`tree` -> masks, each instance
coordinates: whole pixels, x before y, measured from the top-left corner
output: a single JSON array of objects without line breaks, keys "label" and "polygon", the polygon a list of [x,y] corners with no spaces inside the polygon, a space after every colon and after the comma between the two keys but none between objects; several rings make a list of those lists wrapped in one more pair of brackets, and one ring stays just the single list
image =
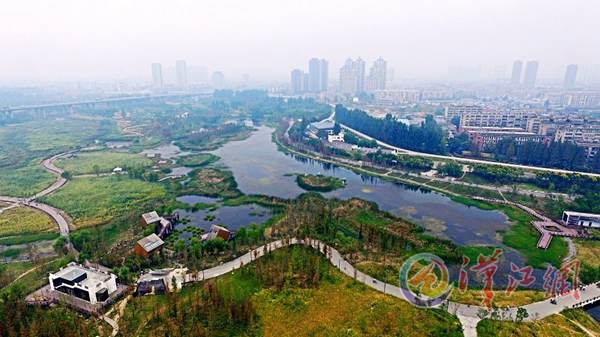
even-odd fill
[{"label": "tree", "polygon": [[452,116],[451,123],[454,124],[458,129],[460,126],[460,116],[454,116],[453,118]]},{"label": "tree", "polygon": [[201,256],[202,250],[202,245],[200,241],[197,237],[192,237],[190,240],[190,250],[191,254],[193,257],[198,258]]},{"label": "tree", "polygon": [[520,307],[517,309],[516,318],[516,322],[522,322],[525,318],[529,317],[529,313],[528,313],[527,309],[523,308],[524,307]]},{"label": "tree", "polygon": [[449,138],[448,145],[448,151],[451,153],[461,154],[464,151],[468,151],[471,147],[471,142],[467,134],[465,133],[461,133],[450,139]]},{"label": "tree", "polygon": [[333,133],[335,134],[339,134],[341,131],[341,127],[339,123],[337,122],[335,122],[333,129]]},{"label": "tree", "polygon": [[53,247],[54,249],[57,253],[62,254],[66,253],[66,249],[65,245],[67,242],[67,238],[63,236],[61,236],[53,243]]},{"label": "tree", "polygon": [[98,177],[100,173],[101,172],[100,167],[96,164],[94,164],[92,170],[93,168],[94,175],[95,173]]},{"label": "tree", "polygon": [[446,143],[446,136],[442,129],[435,121],[432,115],[427,115],[424,122],[420,125],[407,125],[398,121],[389,114],[382,119],[372,117],[362,110],[349,110],[341,105],[337,105],[335,117],[336,121],[344,124],[374,138],[395,146],[423,152],[443,154],[447,152]]},{"label": "tree", "polygon": [[437,168],[438,172],[439,173],[445,176],[460,177],[462,176],[463,172],[463,166],[460,164],[453,162],[448,162],[441,165]]},{"label": "tree", "polygon": [[204,245],[204,250],[208,252],[209,253],[215,253],[223,251],[227,248],[227,244],[222,238],[218,237],[217,238],[206,241]]},{"label": "tree", "polygon": [[176,241],[174,247],[176,252],[179,253],[183,252],[185,249],[185,241],[184,241],[180,239]]}]

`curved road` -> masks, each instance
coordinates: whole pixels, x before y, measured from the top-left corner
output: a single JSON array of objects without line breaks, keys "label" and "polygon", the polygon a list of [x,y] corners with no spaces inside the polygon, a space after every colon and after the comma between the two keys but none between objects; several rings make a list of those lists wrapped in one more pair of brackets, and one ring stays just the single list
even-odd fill
[{"label": "curved road", "polygon": [[[61,188],[68,181],[61,176],[64,171],[54,165],[54,161],[63,155],[75,152],[76,151],[71,151],[59,154],[43,160],[42,165],[45,169],[57,176],[57,180],[50,186],[32,197],[26,198],[19,198],[7,196],[0,196],[0,201],[29,207],[37,209],[47,214],[58,224],[61,236],[68,237],[69,233],[69,223],[63,214],[62,211],[46,204],[35,201],[37,199],[47,195]],[[74,248],[69,243],[69,249],[74,251]]]},{"label": "curved road", "polygon": [[[337,250],[317,240],[308,238],[304,239],[291,238],[275,241],[259,247],[233,260],[212,268],[206,269],[195,273],[185,274],[180,282],[185,283],[202,281],[220,276],[233,271],[279,248],[299,244],[305,245],[313,248],[326,256],[335,267],[348,276],[380,292],[402,299],[407,300],[398,286],[386,283],[370,276],[356,269],[348,262],[342,256]],[[578,299],[571,293],[556,298],[556,304],[552,304],[550,299],[526,305],[519,307],[526,309],[529,316],[523,320],[530,321],[539,320],[554,314],[558,314],[565,309],[579,306],[600,300],[600,282],[581,287]],[[450,313],[457,316],[461,322],[465,336],[477,336],[476,327],[481,317],[490,318],[490,313],[486,311],[483,316],[485,308],[475,305],[469,305],[448,301],[444,308]],[[501,309],[496,320],[516,321],[518,307]]]}]

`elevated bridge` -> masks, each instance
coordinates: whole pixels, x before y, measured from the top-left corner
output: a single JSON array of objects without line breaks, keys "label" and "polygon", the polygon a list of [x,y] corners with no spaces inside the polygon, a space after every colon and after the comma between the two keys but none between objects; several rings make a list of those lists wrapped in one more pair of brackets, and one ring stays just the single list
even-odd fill
[{"label": "elevated bridge", "polygon": [[213,93],[202,92],[197,93],[180,93],[156,95],[146,95],[122,97],[107,98],[91,100],[87,100],[68,102],[33,105],[6,107],[0,107],[0,113],[9,113],[25,111],[40,111],[60,109],[67,109],[78,106],[85,106],[92,107],[101,104],[110,104],[128,102],[138,102],[152,100],[156,100],[189,97],[209,97]]}]

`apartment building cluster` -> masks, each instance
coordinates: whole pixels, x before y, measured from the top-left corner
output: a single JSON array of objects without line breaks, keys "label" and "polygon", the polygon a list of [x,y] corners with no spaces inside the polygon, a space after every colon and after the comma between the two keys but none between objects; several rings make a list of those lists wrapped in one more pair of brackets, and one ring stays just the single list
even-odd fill
[{"label": "apartment building cluster", "polygon": [[373,93],[373,97],[376,103],[384,105],[414,104],[425,101],[435,101],[451,99],[453,98],[453,93],[445,90],[429,90],[407,89],[399,89],[397,90],[378,90]]},{"label": "apartment building cluster", "polygon": [[452,104],[447,106],[445,114],[447,121],[454,121],[456,117],[460,118],[458,131],[467,133],[473,144],[481,150],[496,144],[502,139],[511,138],[518,144],[531,141],[538,142],[570,142],[585,148],[588,158],[594,157],[600,150],[600,119],[574,114],[551,114],[535,109],[519,107],[520,108],[488,106],[475,104]]},{"label": "apartment building cluster", "polygon": [[295,94],[312,93],[316,94],[327,91],[329,86],[329,63],[326,59],[311,58],[308,63],[308,72],[304,72],[302,69],[296,69],[292,70],[291,75],[290,90],[291,94]]},{"label": "apartment building cluster", "polygon": [[568,107],[577,108],[595,108],[600,107],[600,92],[590,90],[586,91],[580,90],[582,91],[555,92],[547,93],[545,96],[545,100],[549,102],[551,105]]},{"label": "apartment building cluster", "polygon": [[364,92],[372,92],[380,90],[385,90],[387,78],[387,61],[386,61],[380,57],[374,61],[367,76],[365,62],[360,57],[355,60],[348,58],[340,69],[340,92],[345,95],[357,95]]}]

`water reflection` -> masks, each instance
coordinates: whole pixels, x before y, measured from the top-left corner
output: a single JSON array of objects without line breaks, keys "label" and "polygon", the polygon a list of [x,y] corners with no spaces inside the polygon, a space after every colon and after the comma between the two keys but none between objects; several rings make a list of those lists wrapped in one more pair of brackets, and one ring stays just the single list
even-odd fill
[{"label": "water reflection", "polygon": [[268,220],[273,214],[270,209],[254,204],[248,204],[236,206],[223,206],[216,203],[219,199],[202,196],[194,195],[188,195],[177,197],[178,201],[186,203],[191,206],[195,205],[199,203],[206,204],[214,204],[214,208],[206,207],[208,208],[191,211],[180,209],[176,210],[182,218],[190,219],[190,223],[180,223],[175,228],[182,229],[190,225],[208,231],[212,224],[217,224],[222,225],[231,230],[236,230],[243,226],[247,226],[253,223],[257,224],[261,224]]},{"label": "water reflection", "polygon": [[[496,231],[508,228],[509,224],[505,215],[501,212],[482,210],[455,202],[443,195],[416,187],[383,180],[373,176],[355,173],[349,169],[299,156],[285,154],[279,151],[271,139],[272,128],[260,127],[252,136],[242,141],[230,142],[213,152],[221,158],[220,162],[228,167],[234,174],[239,189],[245,194],[264,194],[287,198],[293,198],[305,192],[297,185],[293,176],[285,175],[292,173],[323,174],[345,179],[347,183],[346,187],[324,194],[325,196],[345,199],[356,197],[375,202],[380,208],[398,216],[404,217],[431,229],[435,229],[431,234],[450,239],[459,245],[470,244],[500,244]],[[247,154],[251,148],[252,155]]]}]

